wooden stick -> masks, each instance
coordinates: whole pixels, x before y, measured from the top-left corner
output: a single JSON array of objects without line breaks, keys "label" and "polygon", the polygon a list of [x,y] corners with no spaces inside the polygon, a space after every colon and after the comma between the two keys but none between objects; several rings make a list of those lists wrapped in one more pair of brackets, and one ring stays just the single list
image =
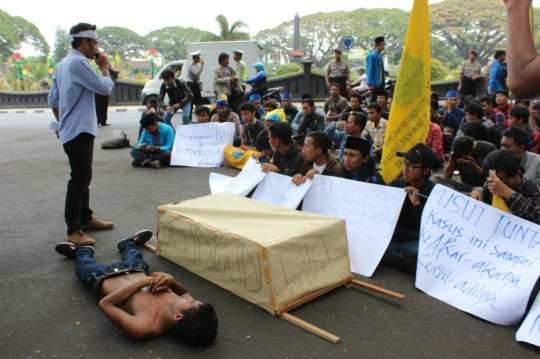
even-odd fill
[{"label": "wooden stick", "polygon": [[158,251],[157,250],[156,247],[152,245],[147,242],[147,243],[144,244],[144,248],[145,247],[150,250],[154,252]]},{"label": "wooden stick", "polygon": [[277,309],[276,312],[280,316],[285,313],[296,308],[301,305],[318,297],[342,285],[349,283],[354,278],[352,275],[347,277],[341,281],[335,284],[321,289],[292,302],[284,307]]},{"label": "wooden stick", "polygon": [[336,344],[340,342],[340,338],[315,326],[308,323],[298,318],[287,313],[283,313],[278,316],[294,324],[325,339],[331,342]]},{"label": "wooden stick", "polygon": [[387,290],[383,288],[372,285],[368,283],[364,282],[354,279],[352,279],[351,282],[354,285],[358,287],[372,291],[376,293],[380,294],[400,300],[404,300],[405,296],[401,294]]}]

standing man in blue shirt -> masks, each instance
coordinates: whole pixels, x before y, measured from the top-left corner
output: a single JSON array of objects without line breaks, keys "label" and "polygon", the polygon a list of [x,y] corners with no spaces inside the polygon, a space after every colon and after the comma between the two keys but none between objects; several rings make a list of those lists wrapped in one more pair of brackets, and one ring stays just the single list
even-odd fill
[{"label": "standing man in blue shirt", "polygon": [[381,55],[382,51],[384,51],[386,44],[383,36],[375,38],[375,49],[368,55],[366,59],[367,71],[367,84],[371,92],[372,97],[370,102],[377,102],[377,98],[379,91],[384,90],[385,84],[385,73],[383,59]]},{"label": "standing man in blue shirt", "polygon": [[[59,124],[57,135],[61,142],[68,157],[71,170],[71,178],[68,183],[65,206],[65,219],[67,226],[67,241],[80,245],[91,245],[96,242],[82,231],[103,230],[114,228],[114,222],[102,222],[92,217],[93,213],[89,206],[89,187],[92,175],[92,169],[94,138],[98,138],[98,127],[95,109],[94,93],[109,96],[115,84],[110,78],[108,59],[104,54],[98,53],[97,44],[96,26],[85,23],[79,23],[71,28],[69,38],[73,48],[57,67],[49,95],[48,101]],[[92,68],[87,59],[95,59],[103,75],[97,74]]]},{"label": "standing man in blue shirt", "polygon": [[503,50],[497,50],[495,53],[493,62],[492,62],[490,70],[488,88],[488,92],[490,96],[494,97],[498,91],[507,90],[506,83],[506,77],[507,71],[503,64],[506,58],[506,52]]}]

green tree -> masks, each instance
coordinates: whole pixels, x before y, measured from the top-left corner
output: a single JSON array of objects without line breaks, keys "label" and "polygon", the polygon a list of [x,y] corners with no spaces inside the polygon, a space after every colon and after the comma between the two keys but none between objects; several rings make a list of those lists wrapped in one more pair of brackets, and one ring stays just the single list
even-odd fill
[{"label": "green tree", "polygon": [[44,55],[48,54],[50,50],[49,46],[37,27],[23,18],[10,16],[7,12],[0,10],[0,53],[5,57],[11,56],[13,52],[21,49],[22,45],[27,44],[35,50],[40,52]]},{"label": "green tree", "polygon": [[66,55],[68,50],[71,49],[71,45],[70,41],[66,38],[68,34],[66,30],[60,27],[57,27],[55,33],[55,40],[53,57],[56,63],[59,63]]},{"label": "green tree", "polygon": [[431,81],[440,81],[445,80],[448,75],[448,69],[444,66],[442,62],[436,59],[432,58],[431,59]]},{"label": "green tree", "polygon": [[199,42],[204,38],[213,35],[209,32],[203,31],[191,27],[187,28],[177,26],[173,27],[167,27],[153,31],[146,35],[145,37],[154,48],[167,60],[172,60],[187,59],[187,44],[190,42]]},{"label": "green tree", "polygon": [[495,50],[503,46],[506,38],[506,22],[505,7],[502,1],[482,0],[444,0],[446,1],[430,5],[431,27],[432,36],[442,41],[445,47],[456,49],[462,59],[468,58],[470,49],[476,49],[478,53],[478,60],[484,65],[493,55]]},{"label": "green tree", "polygon": [[246,32],[240,30],[243,28],[250,28],[247,24],[241,20],[236,21],[229,26],[229,23],[225,16],[221,14],[218,14],[215,19],[219,26],[220,30],[219,35],[211,34],[205,37],[203,41],[231,41],[250,40],[250,35]]},{"label": "green tree", "polygon": [[118,54],[124,58],[137,58],[143,55],[145,51],[149,50],[150,44],[146,38],[139,35],[133,31],[122,27],[105,27],[97,30],[99,38],[99,42],[98,46],[105,52],[109,54]]}]

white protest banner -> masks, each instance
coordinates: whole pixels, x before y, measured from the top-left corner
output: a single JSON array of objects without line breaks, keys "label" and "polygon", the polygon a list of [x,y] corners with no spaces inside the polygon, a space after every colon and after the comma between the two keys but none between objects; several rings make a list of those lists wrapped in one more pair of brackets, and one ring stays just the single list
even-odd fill
[{"label": "white protest banner", "polygon": [[224,192],[225,188],[231,183],[234,178],[229,176],[224,175],[212,172],[211,171],[209,178],[209,183],[212,195],[214,194],[218,194]]},{"label": "white protest banner", "polygon": [[313,183],[304,198],[302,211],[345,219],[349,246],[349,254],[351,262],[351,271],[368,277],[372,275],[381,259],[392,237],[406,193],[402,189],[332,177],[316,175]]},{"label": "white protest banner", "polygon": [[438,184],[432,191],[423,210],[416,281],[416,287],[434,297],[464,311],[500,325],[513,325],[518,323],[524,313],[529,296],[540,272],[540,226],[502,211]]},{"label": "white protest banner", "polygon": [[235,127],[234,123],[226,122],[227,123],[208,122],[210,123],[177,126],[175,139],[171,155],[171,165],[177,166],[200,167],[220,167],[225,160],[224,149],[226,145],[232,146],[235,131]]},{"label": "white protest banner", "polygon": [[255,188],[260,181],[265,177],[266,173],[262,172],[260,164],[256,161],[254,159],[250,158],[242,170],[224,190],[223,192],[230,192],[241,196],[245,196]]},{"label": "white protest banner", "polygon": [[519,329],[516,334],[516,341],[525,342],[535,345],[540,347],[540,296],[537,296],[527,316],[521,325]]},{"label": "white protest banner", "polygon": [[296,209],[309,189],[313,181],[309,180],[298,186],[292,182],[292,177],[287,176],[272,172],[269,172],[263,180],[258,184],[257,188],[251,198],[260,201],[292,209]]}]

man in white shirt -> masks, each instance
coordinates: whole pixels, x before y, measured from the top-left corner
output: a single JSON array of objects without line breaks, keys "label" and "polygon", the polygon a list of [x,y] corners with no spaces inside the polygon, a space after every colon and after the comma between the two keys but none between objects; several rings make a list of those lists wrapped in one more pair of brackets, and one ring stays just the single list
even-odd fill
[{"label": "man in white shirt", "polygon": [[367,81],[367,74],[366,76],[364,67],[359,67],[358,71],[359,77],[357,80],[352,83],[353,88],[352,89],[353,92],[356,92],[361,93],[368,90]]}]

